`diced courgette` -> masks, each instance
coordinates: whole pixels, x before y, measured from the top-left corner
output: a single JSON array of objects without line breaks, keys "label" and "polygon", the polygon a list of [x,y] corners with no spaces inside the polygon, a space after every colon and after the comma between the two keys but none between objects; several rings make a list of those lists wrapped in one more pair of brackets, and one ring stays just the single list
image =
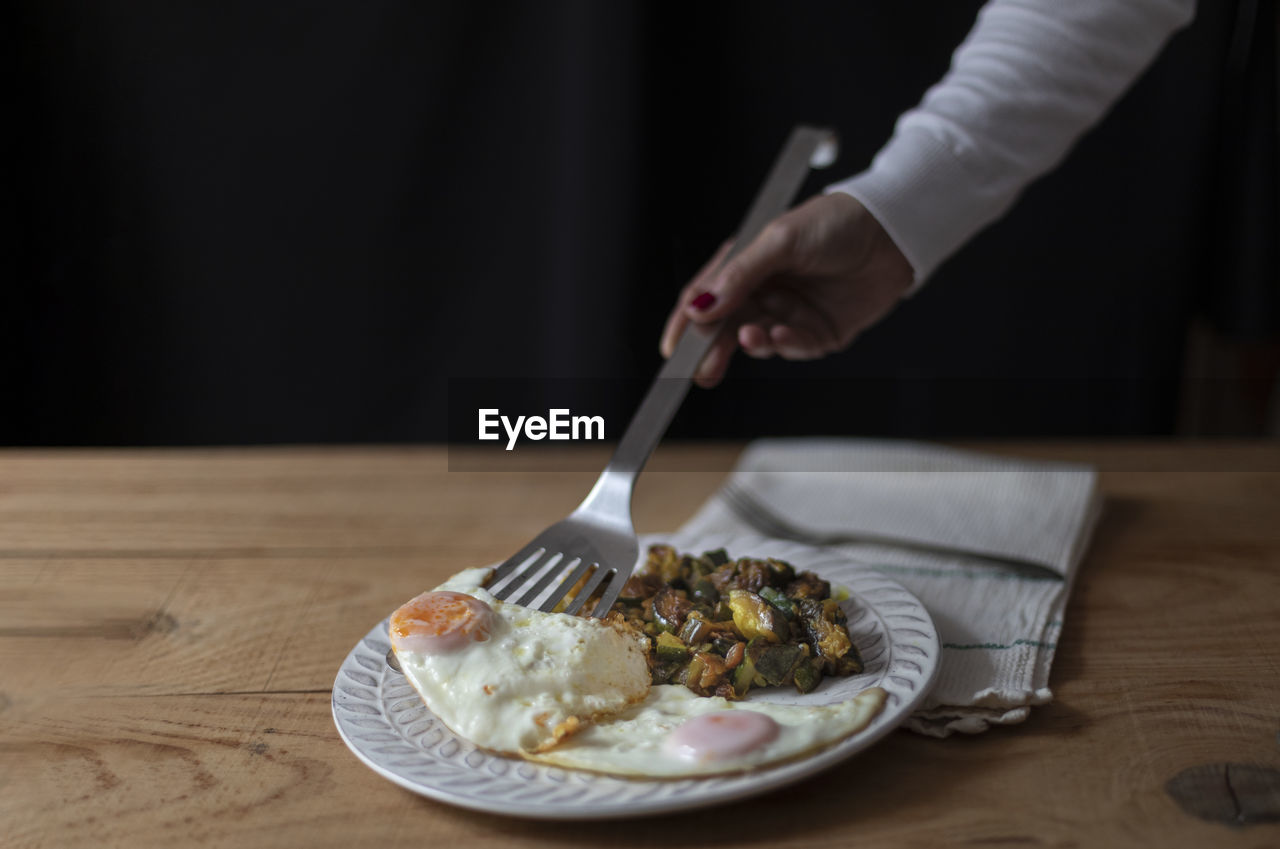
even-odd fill
[{"label": "diced courgette", "polygon": [[683,661],[657,661],[653,666],[651,673],[651,680],[653,684],[666,684],[671,682],[678,672],[682,669],[684,665]]},{"label": "diced courgette", "polygon": [[790,582],[795,579],[796,575],[795,569],[791,564],[778,560],[769,557],[766,561],[777,582],[781,584],[785,584]]},{"label": "diced courgette", "polygon": [[737,698],[743,698],[751,687],[756,676],[756,671],[753,659],[748,651],[744,656],[741,662],[732,671],[732,684],[734,693]]},{"label": "diced courgette", "polygon": [[801,693],[807,693],[815,689],[822,679],[822,672],[812,661],[805,659],[798,663],[793,670],[793,677],[796,688]]},{"label": "diced courgette", "polygon": [[780,612],[789,620],[794,620],[797,615],[796,606],[782,591],[770,586],[766,586],[760,589],[759,595],[766,601]]},{"label": "diced courgette", "polygon": [[689,655],[688,645],[678,637],[670,633],[662,632],[657,635],[655,643],[655,653],[658,661],[674,661],[679,662],[687,659]]},{"label": "diced courgette", "polygon": [[730,591],[728,603],[733,616],[733,620],[740,633],[749,639],[761,637],[773,643],[784,642],[790,637],[790,630],[783,615],[758,594],[745,590],[734,589]]},{"label": "diced courgette", "polygon": [[701,677],[705,668],[701,659],[696,654],[684,670],[682,682],[691,689],[697,691]]},{"label": "diced courgette", "polygon": [[678,633],[679,638],[685,645],[696,646],[708,639],[711,629],[709,623],[702,619],[700,615],[694,614],[687,618]]},{"label": "diced courgette", "polygon": [[771,645],[764,648],[759,654],[755,661],[756,672],[765,679],[768,684],[775,686],[787,683],[792,671],[796,666],[803,653],[799,645]]},{"label": "diced courgette", "polygon": [[702,577],[694,580],[690,589],[690,595],[694,601],[706,604],[713,607],[719,603],[720,599],[720,593],[709,579]]},{"label": "diced courgette", "polygon": [[703,553],[703,557],[710,561],[716,567],[722,566],[731,561],[724,547]]}]

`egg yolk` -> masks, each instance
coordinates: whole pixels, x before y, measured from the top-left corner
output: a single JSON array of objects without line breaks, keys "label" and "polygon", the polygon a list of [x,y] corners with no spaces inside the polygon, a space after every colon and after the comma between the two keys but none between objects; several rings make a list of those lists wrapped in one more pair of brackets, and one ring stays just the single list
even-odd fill
[{"label": "egg yolk", "polygon": [[742,755],[764,746],[778,736],[780,728],[777,722],[765,714],[748,710],[725,710],[697,716],[680,725],[664,740],[664,750],[672,756],[689,761],[715,761]]},{"label": "egg yolk", "polygon": [[492,628],[494,615],[492,609],[484,601],[462,593],[450,591],[431,591],[413,598],[395,611],[390,620],[390,637],[395,650],[427,654],[441,654],[460,650],[472,642],[483,642],[489,638]]}]

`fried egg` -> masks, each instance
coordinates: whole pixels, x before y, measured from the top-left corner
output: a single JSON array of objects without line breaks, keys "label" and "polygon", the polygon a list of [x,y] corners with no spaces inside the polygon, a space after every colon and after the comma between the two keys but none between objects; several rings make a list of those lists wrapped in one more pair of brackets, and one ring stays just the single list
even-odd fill
[{"label": "fried egg", "polygon": [[631,777],[678,777],[703,776],[743,771],[800,757],[832,744],[863,729],[881,711],[887,694],[875,686],[842,703],[823,705],[783,705],[757,700],[731,702],[717,697],[701,697],[681,685],[657,685],[642,703],[593,725],[548,750],[526,756],[533,760],[551,765]]},{"label": "fried egg", "polygon": [[682,685],[650,685],[645,638],[599,620],[538,611],[500,601],[483,588],[492,570],[470,569],[401,606],[390,618],[390,639],[402,670],[431,711],[456,734],[485,749],[550,765],[628,777],[678,778],[739,772],[798,758],[833,744],[865,728],[882,708],[887,695],[878,687],[836,704],[775,704],[759,698],[733,702],[717,697],[700,697]]},{"label": "fried egg", "polygon": [[544,613],[498,600],[482,588],[492,570],[483,568],[463,571],[433,591],[419,595],[399,608],[390,618],[390,640],[402,670],[434,714],[456,734],[484,748],[501,753],[523,755],[549,748],[592,721],[617,713],[644,699],[651,686],[644,645],[638,636],[598,620],[556,613]]}]

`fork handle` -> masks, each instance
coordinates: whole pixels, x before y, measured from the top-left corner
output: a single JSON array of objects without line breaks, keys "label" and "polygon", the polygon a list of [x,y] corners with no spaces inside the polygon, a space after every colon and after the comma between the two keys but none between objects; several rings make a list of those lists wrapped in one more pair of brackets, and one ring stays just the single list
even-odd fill
[{"label": "fork handle", "polygon": [[[635,479],[657,445],[688,392],[692,377],[724,325],[724,321],[707,325],[687,324],[672,356],[666,361],[627,427],[612,458],[580,509],[590,504],[609,507],[630,521],[630,494]],[[828,129],[797,125],[792,131],[741,225],[734,243],[721,264],[727,262],[753,241],[769,222],[787,210],[811,168],[824,168],[835,158],[836,134]]]},{"label": "fork handle", "polygon": [[[798,125],[793,130],[751,206],[740,227],[734,242],[717,268],[721,268],[749,245],[769,223],[787,210],[811,168],[823,168],[830,164],[835,155],[836,135],[832,130]],[[721,321],[713,324],[687,324],[674,352],[659,372],[658,379],[691,379],[725,323]],[[640,459],[641,465],[656,445],[688,388],[686,383],[667,416],[663,418],[658,434]],[[633,424],[639,419],[653,393],[652,388],[633,420]],[[620,448],[626,444],[633,428],[629,427],[620,444]]]}]

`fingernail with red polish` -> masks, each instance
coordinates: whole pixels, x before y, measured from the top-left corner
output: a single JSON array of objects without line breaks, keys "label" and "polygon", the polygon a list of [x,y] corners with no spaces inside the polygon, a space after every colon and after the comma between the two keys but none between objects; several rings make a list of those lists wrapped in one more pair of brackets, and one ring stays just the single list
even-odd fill
[{"label": "fingernail with red polish", "polygon": [[690,301],[690,306],[694,309],[700,311],[704,311],[710,308],[716,303],[716,296],[710,292],[702,292]]}]

